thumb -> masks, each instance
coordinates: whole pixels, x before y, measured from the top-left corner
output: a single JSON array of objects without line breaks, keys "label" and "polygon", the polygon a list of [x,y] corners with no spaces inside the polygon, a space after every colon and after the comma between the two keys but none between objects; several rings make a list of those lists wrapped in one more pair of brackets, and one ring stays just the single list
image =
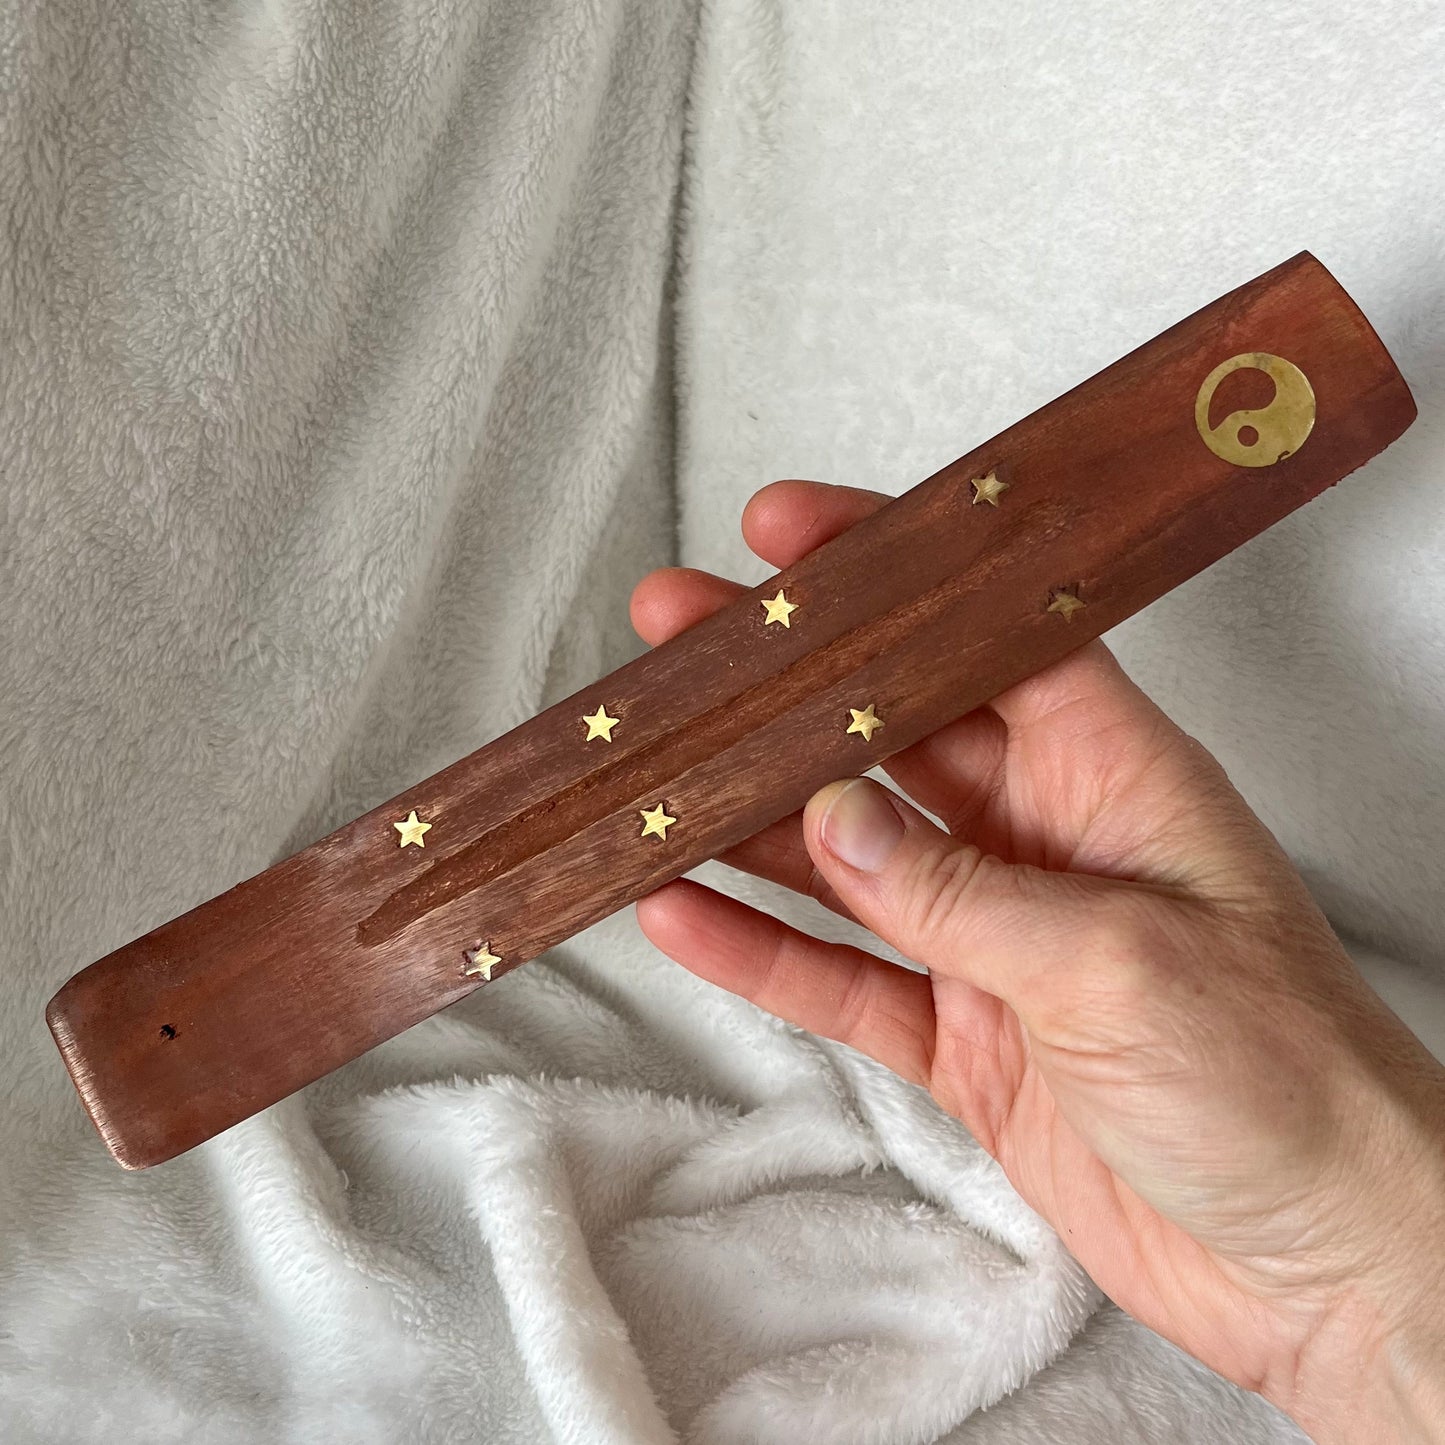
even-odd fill
[{"label": "thumb", "polygon": [[1032,1029],[1070,1012],[1082,989],[1093,991],[1102,981],[1098,972],[1152,952],[1141,931],[1156,926],[1146,900],[1154,891],[1128,882],[1007,862],[949,835],[905,799],[869,778],[857,778],[828,785],[812,797],[804,812],[804,839],[817,867],[858,920],[905,955],[938,975],[958,977],[1004,1000]]}]

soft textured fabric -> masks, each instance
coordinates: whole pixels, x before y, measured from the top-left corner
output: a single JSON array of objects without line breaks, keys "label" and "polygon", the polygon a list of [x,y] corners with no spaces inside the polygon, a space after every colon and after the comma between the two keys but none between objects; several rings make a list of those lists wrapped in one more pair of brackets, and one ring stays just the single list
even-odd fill
[{"label": "soft textured fabric", "polygon": [[[142,1176],[119,1172],[88,1128],[42,1024],[43,1002],[73,969],[305,843],[627,658],[626,593],[646,568],[677,556],[696,564],[761,575],[732,539],[745,495],[772,476],[801,473],[899,490],[1226,288],[1307,245],[1357,294],[1416,385],[1423,419],[1389,457],[1115,635],[1116,647],[1184,724],[1218,748],[1347,928],[1395,948],[1376,973],[1426,1033],[1445,924],[1431,878],[1445,823],[1438,755],[1445,658],[1432,626],[1445,511],[1434,486],[1444,327],[1435,281],[1442,31],[1433,7],[1328,5],[854,6],[831,0],[371,0],[11,1],[0,23],[0,1011],[0,1434],[8,1441],[997,1442],[1285,1441],[1293,1429],[1112,1310],[956,1123],[868,1060],[779,1024],[658,958],[626,911],[219,1139]],[[855,935],[815,907],[711,866],[700,873],[837,938]]]}]

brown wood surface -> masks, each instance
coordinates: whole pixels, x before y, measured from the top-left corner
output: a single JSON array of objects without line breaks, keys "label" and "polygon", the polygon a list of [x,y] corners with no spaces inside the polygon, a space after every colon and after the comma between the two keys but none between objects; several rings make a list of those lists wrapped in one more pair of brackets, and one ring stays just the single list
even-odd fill
[{"label": "brown wood surface", "polygon": [[[1366,319],[1324,268],[1304,252],[1202,309],[944,469],[726,609],[291,857],[112,953],[73,977],[52,999],[47,1018],[87,1109],[115,1158],[132,1169],[163,1161],[218,1133],[486,983],[463,974],[466,950],[488,942],[502,974],[800,806],[819,785],[866,769],[1118,623],[1351,472],[1396,438],[1416,415],[1410,392]],[[1299,450],[1268,467],[1223,462],[1202,440],[1193,412],[1202,381],[1220,361],[1242,352],[1272,352],[1301,368],[1314,388],[1317,419]],[[1218,388],[1210,418],[1269,403],[1274,384],[1259,371],[1238,371]],[[603,704],[619,722],[611,742],[586,741],[581,717]],[[393,824],[414,809],[432,825],[423,847],[401,847]],[[872,703],[885,724],[870,741],[846,730],[850,709]],[[641,836],[640,810],[662,802],[676,820],[664,838]],[[789,627],[766,625],[760,601],[782,589],[796,608]],[[992,471],[1009,486],[996,506],[973,504],[972,479]],[[1047,606],[1061,588],[1086,603],[1069,619]]]}]

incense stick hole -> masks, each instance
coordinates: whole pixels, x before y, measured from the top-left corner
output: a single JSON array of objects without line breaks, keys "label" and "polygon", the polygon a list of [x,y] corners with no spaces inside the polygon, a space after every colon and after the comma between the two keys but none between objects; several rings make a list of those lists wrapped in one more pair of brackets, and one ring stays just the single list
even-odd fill
[{"label": "incense stick hole", "polygon": [[168,1040],[174,1039],[177,1035],[177,1031],[174,1025],[168,1023],[162,1025],[160,1029],[160,1034],[163,1039]]}]

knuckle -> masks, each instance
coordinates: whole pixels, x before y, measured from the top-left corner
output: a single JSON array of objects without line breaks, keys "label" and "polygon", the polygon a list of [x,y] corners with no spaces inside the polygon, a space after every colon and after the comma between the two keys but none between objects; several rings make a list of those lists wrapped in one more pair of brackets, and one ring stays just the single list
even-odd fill
[{"label": "knuckle", "polygon": [[929,850],[915,860],[903,882],[899,924],[901,930],[915,948],[924,953],[957,933],[960,917],[970,905],[990,867],[988,858],[976,846],[965,844]]},{"label": "knuckle", "polygon": [[870,996],[866,969],[856,964],[849,969],[841,987],[834,1014],[835,1026],[831,1035],[841,1041],[850,1044],[861,1035],[869,1012]]}]

